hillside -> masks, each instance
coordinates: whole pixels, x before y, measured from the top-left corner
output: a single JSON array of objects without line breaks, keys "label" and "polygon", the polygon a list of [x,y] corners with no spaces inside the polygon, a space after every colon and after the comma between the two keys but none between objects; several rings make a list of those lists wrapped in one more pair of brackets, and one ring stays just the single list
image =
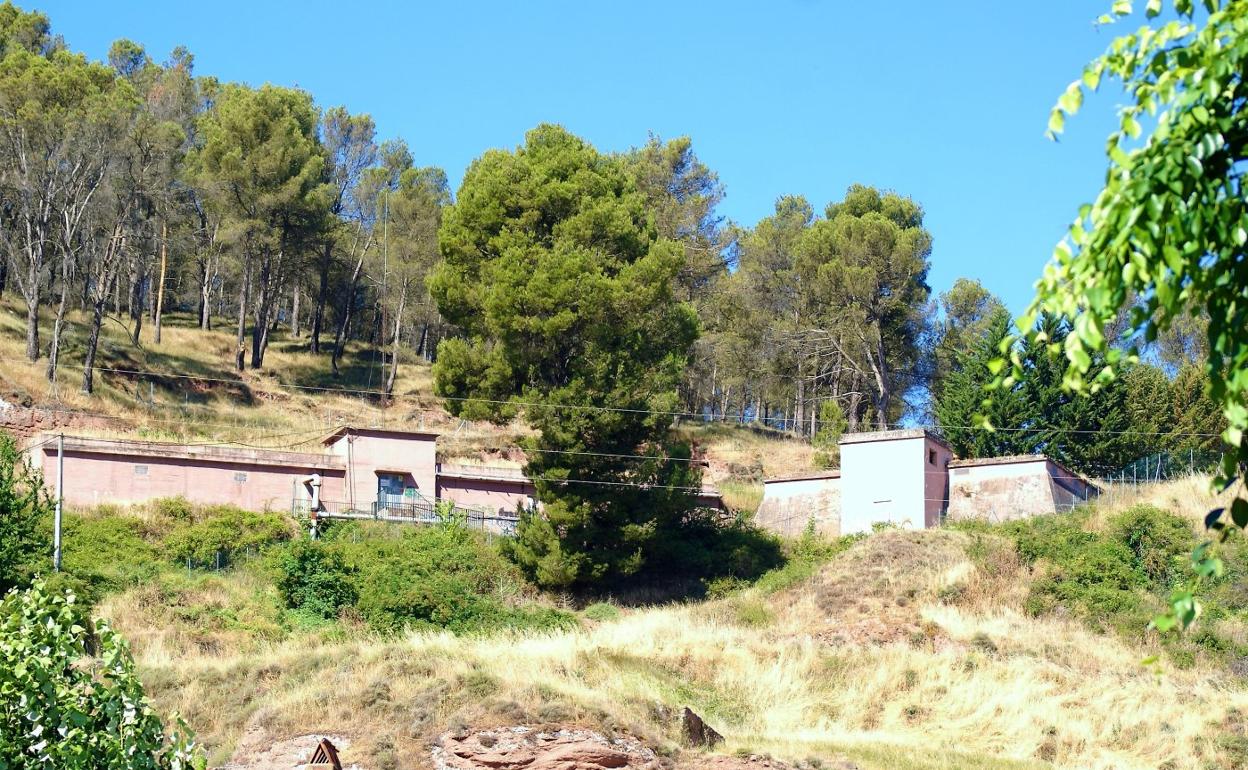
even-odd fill
[{"label": "hillside", "polygon": [[[283,606],[278,578],[290,530],[222,511],[191,511],[173,502],[127,512],[107,508],[71,516],[67,570],[133,645],[143,679],[158,711],[178,711],[199,734],[213,764],[254,770],[291,766],[289,751],[319,734],[333,735],[346,760],[368,770],[430,766],[430,745],[479,740],[483,752],[505,727],[587,731],[638,742],[669,767],[841,768],[908,770],[983,768],[1232,768],[1248,766],[1248,694],[1240,683],[1248,637],[1243,598],[1248,588],[1239,541],[1228,544],[1229,575],[1207,599],[1211,614],[1188,640],[1161,642],[1142,631],[1162,592],[1145,574],[1189,546],[1207,500],[1203,478],[1145,488],[1088,511],[1008,526],[911,532],[885,530],[857,541],[792,543],[789,564],[751,585],[721,581],[702,601],[648,608],[597,602],[577,611],[569,598],[537,594],[510,571],[493,566],[489,543],[458,554],[460,569],[481,570],[486,608],[473,610],[459,636],[434,629],[394,634],[380,629],[369,595],[328,621]],[[423,573],[427,539],[439,550],[437,530],[351,529],[330,536],[331,544],[364,569],[393,562],[396,536],[412,556],[400,573],[420,600],[462,607],[436,573]],[[179,560],[212,534],[254,544],[225,570],[186,569]],[[683,748],[678,715],[688,705],[727,738],[713,756]],[[1133,552],[1123,525],[1163,550]],[[227,535],[222,516],[240,529]],[[1155,669],[1141,662],[1159,653]]]},{"label": "hillside", "polygon": [[[448,460],[518,466],[524,458],[515,446],[527,429],[519,422],[504,427],[452,418],[433,394],[430,365],[423,360],[403,361],[392,400],[388,403],[378,395],[382,378],[378,351],[356,340],[347,345],[340,377],[333,377],[327,354],[312,355],[307,337],[292,338],[284,327],[276,332],[263,370],[234,370],[235,335],[228,322],[208,331],[197,328],[190,313],[166,313],[160,345],[155,344],[150,321],[144,325],[137,345],[120,322],[112,318],[104,324],[97,363],[96,392],[89,396],[80,393],[84,318],[79,311],[68,312],[57,384],[46,379],[47,359],[29,363],[24,356],[24,309],[11,293],[0,301],[0,356],[7,364],[0,372],[0,398],[10,404],[58,409],[56,424],[81,435],[132,436],[168,441],[207,440],[286,448],[307,447],[340,425],[429,429],[442,432],[438,452]],[[729,505],[738,510],[754,511],[762,495],[761,478],[810,469],[814,450],[808,444],[778,431],[748,426],[685,424],[677,432],[706,456],[706,480],[720,486]]]}]

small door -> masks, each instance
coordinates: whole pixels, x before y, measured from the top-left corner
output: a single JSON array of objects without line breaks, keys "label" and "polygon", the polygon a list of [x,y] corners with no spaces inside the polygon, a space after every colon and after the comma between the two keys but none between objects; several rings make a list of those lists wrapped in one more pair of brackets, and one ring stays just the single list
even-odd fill
[{"label": "small door", "polygon": [[404,494],[404,478],[402,474],[388,473],[378,473],[378,502],[397,503],[402,502]]}]

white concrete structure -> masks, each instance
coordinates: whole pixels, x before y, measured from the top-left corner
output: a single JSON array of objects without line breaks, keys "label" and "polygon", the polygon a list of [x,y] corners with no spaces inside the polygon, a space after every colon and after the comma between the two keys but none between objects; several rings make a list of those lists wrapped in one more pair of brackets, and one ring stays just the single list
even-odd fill
[{"label": "white concrete structure", "polygon": [[1044,455],[958,460],[944,439],[924,429],[849,434],[840,441],[841,469],[767,480],[764,484],[764,497],[754,520],[761,526],[785,536],[798,536],[812,520],[818,532],[834,536],[869,531],[878,523],[917,529],[938,526],[944,518],[959,520],[975,518],[996,521],[1063,511],[1096,496],[1099,490],[1092,482]]},{"label": "white concrete structure", "polygon": [[760,525],[783,536],[800,536],[809,522],[814,521],[816,531],[822,534],[833,536],[839,535],[841,528],[841,472],[837,470],[827,470],[808,474],[765,480],[764,485],[764,496],[754,520]]},{"label": "white concrete structure", "polygon": [[946,497],[948,464],[953,458],[953,452],[943,439],[924,429],[912,429],[844,435],[840,443],[842,482],[841,534],[871,531],[873,524],[882,523],[917,529],[938,525]]}]

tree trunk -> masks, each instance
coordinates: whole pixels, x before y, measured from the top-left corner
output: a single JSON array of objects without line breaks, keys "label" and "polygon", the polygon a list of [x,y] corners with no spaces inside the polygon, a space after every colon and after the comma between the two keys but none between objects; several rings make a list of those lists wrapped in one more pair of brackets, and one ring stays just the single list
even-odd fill
[{"label": "tree trunk", "polygon": [[793,431],[800,435],[802,427],[804,423],[805,415],[804,387],[805,383],[801,375],[801,371],[799,366],[796,388],[794,412]]},{"label": "tree trunk", "polygon": [[246,344],[245,340],[246,326],[246,311],[250,296],[250,254],[246,254],[244,261],[244,268],[240,277],[240,282],[236,342],[237,340],[236,367],[239,372],[243,371],[245,363]]},{"label": "tree trunk", "polygon": [[39,295],[36,294],[33,299],[27,298],[26,356],[31,362],[36,361],[39,357],[39,349],[38,308]]},{"label": "tree trunk", "polygon": [[398,370],[403,316],[407,291],[406,285],[400,290],[400,301],[394,317],[394,335],[392,343],[391,362],[389,374],[385,387],[386,397],[392,397]]},{"label": "tree trunk", "polygon": [[49,359],[46,376],[49,382],[56,382],[59,362],[59,345],[63,329],[64,317],[69,289],[69,267],[70,260],[68,256],[62,256],[61,282],[60,293],[49,350]]},{"label": "tree trunk", "polygon": [[419,339],[416,354],[428,361],[427,347],[430,324],[426,321],[422,326],[422,330]]},{"label": "tree trunk", "polygon": [[351,316],[354,303],[357,284],[364,260],[362,251],[357,261],[347,288],[347,293],[345,307],[335,337],[334,347],[331,356],[331,368],[335,378],[340,374],[338,365],[342,355],[346,339],[346,335]]},{"label": "tree trunk", "polygon": [[325,306],[326,305],[329,283],[329,274],[332,263],[332,243],[326,242],[324,247],[319,274],[319,283],[312,321],[310,349],[312,353],[320,353],[320,336],[322,332]]},{"label": "tree trunk", "polygon": [[878,430],[888,430],[887,411],[891,397],[891,391],[886,372],[882,337],[876,329],[876,336],[877,341],[868,357],[872,373],[876,383],[875,407],[876,411],[876,422]]},{"label": "tree trunk", "polygon": [[129,314],[134,324],[131,335],[133,344],[137,345],[139,341],[144,314],[144,277],[143,272],[140,268],[140,258],[136,257],[131,272],[131,284],[129,302]]},{"label": "tree trunk", "polygon": [[211,315],[211,255],[208,255],[202,262],[200,281],[199,327],[203,330],[208,330],[212,327],[210,321]]},{"label": "tree trunk", "polygon": [[155,305],[153,309],[154,323],[154,344],[161,344],[161,335],[164,295],[167,270],[167,222],[162,221],[162,229],[160,253],[160,262],[159,283],[157,289]]},{"label": "tree trunk", "polygon": [[298,284],[293,288],[291,319],[291,335],[295,338],[299,338],[301,333],[300,324],[300,298],[302,293]]},{"label": "tree trunk", "polygon": [[107,291],[99,293],[101,298],[93,301],[92,318],[88,334],[87,344],[84,361],[82,392],[89,395],[93,393],[94,373],[94,365],[104,313],[104,309],[107,299]]}]

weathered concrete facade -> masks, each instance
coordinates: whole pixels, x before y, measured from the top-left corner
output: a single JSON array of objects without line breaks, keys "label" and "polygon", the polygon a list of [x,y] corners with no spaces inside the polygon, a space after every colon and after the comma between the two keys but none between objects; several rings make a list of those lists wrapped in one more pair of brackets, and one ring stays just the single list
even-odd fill
[{"label": "weathered concrete facade", "polygon": [[812,519],[818,531],[831,535],[869,532],[877,522],[910,528],[938,527],[944,517],[953,520],[976,518],[998,521],[1066,510],[1097,495],[1097,486],[1044,455],[963,460],[956,460],[952,450],[939,436],[922,429],[850,434],[840,441],[841,471],[767,480],[764,484],[764,498],[755,519],[759,525],[786,536],[798,536]]},{"label": "weathered concrete facade", "polygon": [[785,536],[795,537],[802,534],[809,522],[813,521],[817,533],[832,536],[840,535],[841,528],[841,474],[839,470],[830,470],[803,475],[765,480],[763,499],[755,517],[756,523],[765,528]]},{"label": "weathered concrete facade", "polygon": [[1096,496],[1098,490],[1091,482],[1044,455],[1026,455],[972,460],[958,460],[950,463],[950,483],[947,518],[952,521],[975,519],[997,522],[1063,511]]},{"label": "weathered concrete facade", "polygon": [[[518,507],[534,505],[535,486],[519,469],[506,467],[438,465],[436,433],[357,428],[342,428],[325,439],[322,453],[65,436],[63,497],[70,505],[131,504],[177,496],[199,503],[227,503],[250,509],[289,509],[294,505],[312,511],[366,514],[417,508],[432,512],[434,499],[445,500],[478,513],[513,518]],[[28,454],[50,484],[57,476],[57,437],[45,432],[28,442]],[[717,491],[707,487],[697,497],[699,506],[721,508],[722,502]]]},{"label": "weathered concrete facade", "polygon": [[344,504],[354,509],[365,509],[378,499],[384,487],[390,497],[435,497],[437,488],[436,433],[356,428],[346,427],[336,432],[323,441],[329,454],[340,459],[347,469],[347,482],[344,497],[335,498],[323,493],[322,500]]}]

